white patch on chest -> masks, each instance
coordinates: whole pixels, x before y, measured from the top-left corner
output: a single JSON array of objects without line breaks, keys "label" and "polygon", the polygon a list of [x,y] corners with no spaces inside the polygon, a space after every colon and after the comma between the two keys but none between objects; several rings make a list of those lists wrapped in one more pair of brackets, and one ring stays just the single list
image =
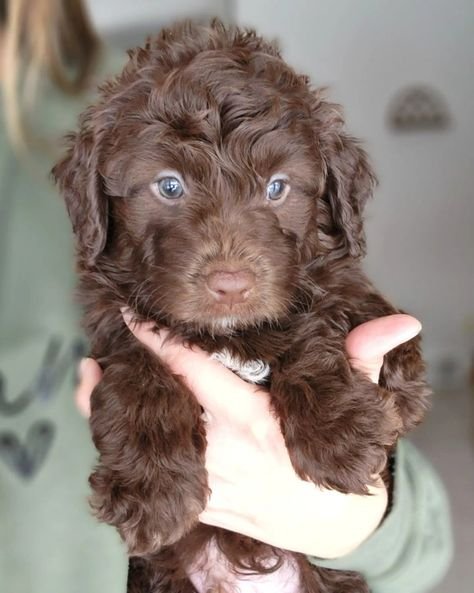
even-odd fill
[{"label": "white patch on chest", "polygon": [[224,349],[211,355],[211,358],[215,359],[238,375],[244,380],[251,383],[262,383],[270,376],[270,366],[265,362],[261,360],[256,360],[243,362],[238,358],[232,355],[227,349]]}]

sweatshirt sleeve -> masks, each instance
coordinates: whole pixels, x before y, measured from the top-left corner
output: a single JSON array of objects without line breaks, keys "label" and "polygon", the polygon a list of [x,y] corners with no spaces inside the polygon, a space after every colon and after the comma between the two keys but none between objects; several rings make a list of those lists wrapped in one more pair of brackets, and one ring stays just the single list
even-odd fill
[{"label": "sweatshirt sleeve", "polygon": [[332,560],[326,560],[313,557],[307,557],[312,564],[333,569],[350,570],[357,571],[364,575],[373,593],[425,593],[437,584],[444,576],[451,562],[453,551],[453,546],[448,499],[442,483],[429,463],[410,442],[401,439],[397,448],[392,509],[376,532],[351,554]]}]

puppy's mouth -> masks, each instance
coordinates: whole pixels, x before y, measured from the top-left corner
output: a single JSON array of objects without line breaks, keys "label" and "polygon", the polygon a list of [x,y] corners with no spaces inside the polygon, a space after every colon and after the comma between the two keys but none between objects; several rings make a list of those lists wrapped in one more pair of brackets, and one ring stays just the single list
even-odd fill
[{"label": "puppy's mouth", "polygon": [[216,270],[206,276],[204,283],[207,305],[202,311],[204,319],[201,319],[206,325],[210,325],[214,331],[225,333],[259,320],[255,310],[257,293],[256,278],[255,274],[249,269],[240,269],[238,270]]}]

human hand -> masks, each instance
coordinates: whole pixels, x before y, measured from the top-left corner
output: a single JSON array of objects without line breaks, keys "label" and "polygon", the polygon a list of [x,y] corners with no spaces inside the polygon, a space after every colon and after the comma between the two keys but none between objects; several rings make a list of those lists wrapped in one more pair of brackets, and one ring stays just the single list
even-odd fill
[{"label": "human hand", "polygon": [[[150,324],[133,324],[126,318],[131,330],[140,341],[168,364],[173,372],[182,376],[205,410],[207,445],[206,466],[211,494],[206,508],[200,517],[201,522],[241,533],[272,545],[310,555],[328,558],[344,555],[353,550],[376,529],[386,509],[387,493],[381,481],[377,487],[369,487],[372,496],[345,494],[317,487],[312,483],[301,480],[294,472],[277,420],[270,411],[269,394],[261,388],[245,382],[197,348],[188,348],[173,340],[165,340],[166,332],[154,333]],[[420,331],[420,325],[414,318],[404,315],[394,315],[369,322],[353,330],[347,338],[346,347],[352,366],[366,373],[372,381],[377,382],[384,354],[399,344],[415,336]],[[89,358],[82,365],[83,378],[77,393],[77,403],[82,412],[88,414],[91,391],[100,378],[100,368]]]}]

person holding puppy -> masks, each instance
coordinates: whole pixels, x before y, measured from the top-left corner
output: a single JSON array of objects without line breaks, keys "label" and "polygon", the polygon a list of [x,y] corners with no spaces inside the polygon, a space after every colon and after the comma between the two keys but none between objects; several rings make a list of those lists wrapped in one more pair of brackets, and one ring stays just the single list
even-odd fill
[{"label": "person holding puppy", "polygon": [[[94,453],[85,424],[74,412],[71,396],[74,364],[81,351],[76,309],[71,296],[74,284],[70,228],[63,209],[45,178],[54,157],[44,139],[58,136],[73,126],[75,116],[84,105],[84,93],[94,87],[99,45],[80,0],[6,0],[0,1],[3,117],[0,127],[0,420],[0,588],[17,593],[62,593],[66,591],[112,593],[126,590],[126,553],[113,529],[96,523],[87,509],[87,477],[93,467]],[[291,468],[279,428],[269,409],[267,394],[244,382],[199,351],[190,351],[170,342],[164,344],[145,326],[131,328],[137,337],[187,380],[207,414],[207,467],[212,495],[199,520],[248,535],[279,547],[301,552],[317,564],[362,571],[376,593],[422,593],[442,576],[451,554],[447,506],[442,487],[427,463],[407,443],[400,446],[396,465],[394,492],[389,494],[381,483],[369,497],[352,496],[315,488],[299,479]],[[383,354],[418,331],[415,320],[400,317],[375,321],[351,332],[346,346],[354,367],[363,370],[376,382]],[[85,360],[77,404],[86,415],[91,391],[100,378],[100,369],[92,360]],[[29,119],[20,98],[26,94]],[[428,539],[427,525],[437,525]],[[390,494],[392,509],[387,511]],[[429,501],[425,491],[433,492]]]}]

